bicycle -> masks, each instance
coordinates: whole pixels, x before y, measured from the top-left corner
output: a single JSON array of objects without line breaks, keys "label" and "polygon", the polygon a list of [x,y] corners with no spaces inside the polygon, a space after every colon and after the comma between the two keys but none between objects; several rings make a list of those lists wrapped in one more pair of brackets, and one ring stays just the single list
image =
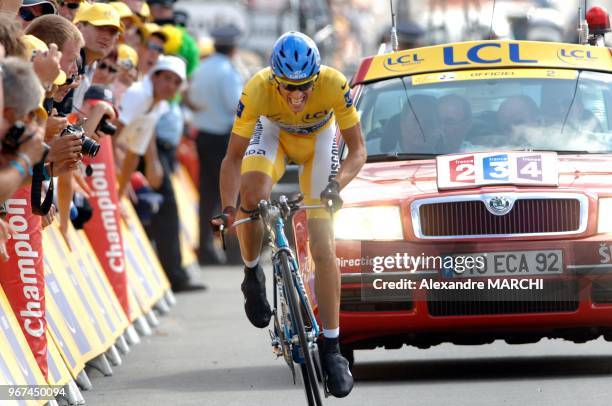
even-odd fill
[{"label": "bicycle", "polygon": [[[320,330],[304,288],[303,282],[292,250],[289,246],[284,231],[284,225],[292,213],[299,209],[312,209],[325,208],[321,205],[300,205],[301,196],[290,201],[284,196],[280,196],[278,201],[261,201],[256,212],[249,217],[235,221],[232,227],[262,218],[264,225],[268,232],[268,242],[272,250],[272,256],[274,288],[274,299],[272,311],[275,329],[270,330],[273,352],[278,358],[283,357],[292,372],[295,385],[296,381],[295,363],[299,365],[309,406],[321,406],[322,402],[318,384],[322,384],[325,397],[329,394],[327,390],[318,351],[317,340]],[[224,247],[224,230],[222,225],[220,231]]]}]

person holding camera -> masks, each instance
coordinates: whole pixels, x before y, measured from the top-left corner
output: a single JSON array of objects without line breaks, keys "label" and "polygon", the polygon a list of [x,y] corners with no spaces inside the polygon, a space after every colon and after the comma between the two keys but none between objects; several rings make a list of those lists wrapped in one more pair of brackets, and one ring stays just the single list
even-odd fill
[{"label": "person holding camera", "polygon": [[10,57],[3,60],[0,67],[4,97],[3,119],[6,133],[2,134],[0,156],[0,203],[4,202],[14,194],[17,189],[29,180],[32,172],[33,165],[41,161],[47,148],[43,141],[44,130],[38,124],[36,117],[43,91],[39,80],[30,64],[17,58]]}]

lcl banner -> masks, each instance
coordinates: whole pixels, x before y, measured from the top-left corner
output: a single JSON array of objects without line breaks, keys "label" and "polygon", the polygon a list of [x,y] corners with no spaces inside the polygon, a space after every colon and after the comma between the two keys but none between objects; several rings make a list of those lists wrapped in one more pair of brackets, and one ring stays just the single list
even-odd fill
[{"label": "lcl banner", "polygon": [[19,189],[12,198],[6,201],[5,205],[7,213],[6,221],[9,225],[12,233],[12,237],[7,244],[7,251],[10,257],[8,262],[0,263],[0,285],[4,291],[43,375],[47,378],[47,339],[46,333],[47,327],[45,313],[45,284],[43,262],[42,235],[41,217],[32,213],[30,196],[31,190],[29,185]]},{"label": "lcl banner", "polygon": [[129,315],[129,307],[123,243],[120,226],[119,208],[116,184],[115,166],[110,137],[102,137],[100,141],[100,148],[96,158],[85,158],[84,163],[89,164],[92,170],[91,175],[87,179],[88,184],[92,191],[89,202],[93,209],[92,218],[85,224],[84,229],[89,240],[126,315]]}]

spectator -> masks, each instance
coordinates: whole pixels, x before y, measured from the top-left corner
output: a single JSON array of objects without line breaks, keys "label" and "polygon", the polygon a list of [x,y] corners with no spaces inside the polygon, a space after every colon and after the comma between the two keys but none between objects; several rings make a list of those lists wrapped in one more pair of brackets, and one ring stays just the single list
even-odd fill
[{"label": "spectator", "polygon": [[54,1],[46,0],[23,0],[23,3],[19,10],[18,16],[18,20],[21,24],[24,29],[35,19],[43,15],[48,14],[57,14],[57,9],[56,5]]},{"label": "spectator", "polygon": [[73,21],[75,16],[81,5],[82,0],[59,0],[59,7],[58,9],[59,15],[71,22]]},{"label": "spectator", "polygon": [[135,50],[126,44],[119,44],[117,48],[118,59],[117,60],[117,65],[119,69],[119,73],[116,81],[111,86],[116,103],[120,105],[122,97],[124,93],[134,82],[138,80],[138,72],[137,67],[139,58]]},{"label": "spectator", "polygon": [[160,156],[160,160],[167,168],[164,172],[161,186],[155,188],[164,193],[164,199],[156,220],[147,229],[155,244],[164,269],[175,292],[201,290],[205,286],[192,283],[181,263],[180,245],[171,243],[179,240],[178,213],[170,180],[173,144],[177,143],[176,138],[181,138],[182,126],[176,126],[180,121],[180,110],[177,105],[170,107],[167,102],[175,97],[180,87],[186,80],[186,66],[183,60],[174,56],[161,57],[146,80],[136,83],[125,93],[121,106],[120,122],[123,126],[119,138],[127,142],[127,150],[119,177],[119,196],[123,195],[128,181],[138,164],[139,159],[149,150],[155,151],[156,143],[151,143],[158,120],[168,111],[178,112],[178,116],[174,115],[167,117],[170,121],[162,124],[158,129],[162,133]]},{"label": "spectator", "polygon": [[84,39],[85,45],[81,52],[81,56],[83,64],[83,77],[79,87],[74,91],[73,103],[74,107],[78,108],[82,105],[83,95],[90,86],[95,68],[95,63],[110,53],[115,47],[119,32],[123,30],[120,21],[119,13],[110,5],[101,3],[95,3],[86,7],[81,7],[76,15],[74,22],[82,33]]},{"label": "spectator", "polygon": [[25,47],[20,39],[24,34],[20,25],[14,18],[7,14],[0,14],[0,45],[2,45],[6,56],[15,56],[20,57],[25,55]]},{"label": "spectator", "polygon": [[119,69],[117,62],[118,54],[116,50],[113,50],[106,56],[98,62],[96,69],[92,78],[92,84],[97,84],[110,86],[118,77]]},{"label": "spectator", "polygon": [[174,24],[174,13],[173,6],[176,0],[148,0],[147,2],[150,7],[152,17],[155,23],[159,25],[168,24]]},{"label": "spectator", "polygon": [[27,28],[26,33],[35,36],[44,42],[49,46],[53,43],[57,45],[62,54],[60,61],[60,66],[68,78],[78,74],[78,62],[80,50],[84,45],[84,40],[82,35],[75,25],[64,18],[54,15],[46,15],[38,18]]},{"label": "spectator", "polygon": [[[6,128],[16,128],[17,123],[23,123],[26,127],[25,132],[20,139],[24,139],[33,134],[33,136],[19,146],[16,155],[7,155],[8,151],[2,151],[0,170],[0,203],[11,197],[27,178],[33,163],[39,162],[42,158],[45,147],[43,140],[43,130],[37,125],[36,112],[39,108],[39,103],[43,96],[43,89],[30,63],[10,56],[2,61],[2,85],[4,96],[3,118]],[[11,160],[6,162],[7,157]]]},{"label": "spectator", "polygon": [[199,181],[200,203],[200,244],[198,256],[200,265],[221,263],[221,259],[213,245],[214,239],[208,220],[220,211],[219,179],[221,162],[225,156],[235,113],[243,86],[242,77],[231,61],[235,54],[237,41],[241,34],[240,30],[232,25],[219,27],[211,32],[216,52],[205,60],[196,70],[188,94],[188,100],[194,111],[193,124],[198,131],[197,143],[200,166]]},{"label": "spectator", "polygon": [[174,98],[179,88],[186,79],[185,64],[179,57],[168,56],[160,59],[148,77],[141,81],[134,83],[125,93],[120,107],[119,126],[119,138],[127,144],[127,151],[119,178],[119,196],[123,195],[131,175],[137,167],[139,159],[145,154],[154,134],[154,129],[159,119],[169,109],[167,101]]},{"label": "spectator", "polygon": [[110,3],[118,12],[120,16],[120,20],[124,27],[124,31],[121,36],[120,41],[128,43],[133,44],[138,41],[137,36],[138,38],[138,28],[142,23],[139,17],[135,14],[131,10],[126,3],[120,1],[116,1]]},{"label": "spectator", "polygon": [[137,49],[139,57],[138,70],[141,75],[147,74],[152,67],[156,65],[158,58],[164,53],[164,45],[167,38],[158,25],[153,23],[146,23],[138,30],[140,40],[135,49]]}]

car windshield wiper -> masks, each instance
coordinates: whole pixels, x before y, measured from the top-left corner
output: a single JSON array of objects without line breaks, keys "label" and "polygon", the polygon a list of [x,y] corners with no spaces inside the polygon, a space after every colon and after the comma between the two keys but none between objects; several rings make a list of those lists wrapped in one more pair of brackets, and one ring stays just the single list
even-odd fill
[{"label": "car windshield wiper", "polygon": [[434,159],[438,154],[420,153],[388,153],[386,154],[379,154],[369,155],[367,158],[367,162],[379,162],[390,161],[413,160],[419,160]]}]

